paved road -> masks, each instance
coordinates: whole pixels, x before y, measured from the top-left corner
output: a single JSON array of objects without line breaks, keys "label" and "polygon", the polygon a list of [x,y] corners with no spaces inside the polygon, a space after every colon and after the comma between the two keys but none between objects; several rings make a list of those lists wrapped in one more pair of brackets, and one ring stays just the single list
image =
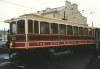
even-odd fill
[{"label": "paved road", "polygon": [[[91,53],[90,55],[85,53],[81,53],[83,54],[77,54],[71,55],[67,56],[69,55],[57,56],[56,57],[49,59],[47,59],[43,58],[45,59],[42,58],[38,60],[38,58],[33,58],[35,59],[34,63],[30,63],[29,66],[30,64],[29,68],[27,65],[27,67],[23,66],[20,66],[21,69],[24,69],[22,68],[27,69],[99,69],[99,64],[98,66],[99,62],[95,62],[94,59],[92,63],[92,60],[90,64],[90,59],[92,59]],[[10,63],[9,62],[7,59],[4,59],[6,57],[7,58],[8,55],[6,54],[2,54],[0,57],[0,69],[20,69],[18,68],[17,68],[13,65]]]}]

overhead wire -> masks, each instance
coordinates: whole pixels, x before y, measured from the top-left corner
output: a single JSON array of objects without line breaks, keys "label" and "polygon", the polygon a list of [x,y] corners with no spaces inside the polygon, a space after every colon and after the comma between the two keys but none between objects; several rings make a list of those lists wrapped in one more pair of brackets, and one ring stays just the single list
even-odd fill
[{"label": "overhead wire", "polygon": [[[7,3],[13,5],[15,5],[21,7],[28,8],[33,10],[37,10],[39,9],[31,8],[31,7],[19,4],[17,4],[17,3],[6,0],[0,0],[2,2]],[[79,13],[79,12],[83,12],[84,10],[77,12],[72,15],[69,15],[71,16],[67,19],[69,19],[73,18],[73,15],[75,15]],[[1,21],[0,20],[0,22],[1,22]]]},{"label": "overhead wire", "polygon": [[[27,8],[33,10],[39,10],[34,8],[33,8],[23,5],[15,3],[10,1],[4,0],[0,0],[0,2],[7,3],[13,5],[15,5],[21,7]],[[4,22],[5,21],[0,21],[0,22]]]},{"label": "overhead wire", "polygon": [[5,0],[0,0],[2,2],[7,3],[13,5],[15,5],[21,7],[28,8],[34,10],[39,10],[28,6],[27,6],[15,3],[16,2],[13,2]]}]

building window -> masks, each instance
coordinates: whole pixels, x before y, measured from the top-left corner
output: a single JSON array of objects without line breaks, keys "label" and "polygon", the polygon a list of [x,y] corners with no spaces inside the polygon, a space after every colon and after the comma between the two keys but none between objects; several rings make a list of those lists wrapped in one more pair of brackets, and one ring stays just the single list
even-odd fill
[{"label": "building window", "polygon": [[65,34],[66,36],[66,25],[62,24],[59,24],[59,33],[61,34]]},{"label": "building window", "polygon": [[32,20],[28,20],[28,31],[29,33],[33,33],[33,21]]},{"label": "building window", "polygon": [[74,8],[71,8],[71,10],[74,10]]},{"label": "building window", "polygon": [[49,34],[49,23],[47,22],[40,22],[40,33],[43,34]]},{"label": "building window", "polygon": [[17,23],[17,30],[18,34],[25,34],[25,20],[19,20]]},{"label": "building window", "polygon": [[55,23],[51,23],[51,34],[58,34],[58,24]]}]

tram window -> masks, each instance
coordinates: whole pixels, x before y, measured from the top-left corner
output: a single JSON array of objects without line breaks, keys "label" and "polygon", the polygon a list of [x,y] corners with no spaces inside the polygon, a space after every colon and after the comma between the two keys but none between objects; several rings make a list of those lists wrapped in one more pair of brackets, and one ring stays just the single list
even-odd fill
[{"label": "tram window", "polygon": [[73,31],[72,26],[68,25],[67,26],[67,35],[73,35]]},{"label": "tram window", "polygon": [[28,31],[29,33],[33,33],[33,21],[32,20],[28,20]]},{"label": "tram window", "polygon": [[74,26],[73,29],[74,31],[73,32],[75,36],[78,36],[78,27]]},{"label": "tram window", "polygon": [[10,32],[12,33],[16,33],[16,22],[11,22],[10,25]]},{"label": "tram window", "polygon": [[84,32],[82,27],[79,27],[79,35],[84,35],[84,33],[82,32]]},{"label": "tram window", "polygon": [[49,34],[49,23],[47,22],[40,22],[40,33],[43,34]]},{"label": "tram window", "polygon": [[66,36],[66,25],[62,24],[59,24],[59,33],[61,34],[65,34]]},{"label": "tram window", "polygon": [[92,33],[94,38],[95,36],[95,29],[94,28]]},{"label": "tram window", "polygon": [[51,34],[58,34],[58,24],[55,23],[51,23]]},{"label": "tram window", "polygon": [[92,32],[93,32],[91,28],[88,29],[89,36],[92,36]]},{"label": "tram window", "polygon": [[88,29],[86,28],[84,28],[84,35],[88,35]]},{"label": "tram window", "polygon": [[35,20],[34,23],[34,33],[38,34],[39,32],[39,28],[38,21]]},{"label": "tram window", "polygon": [[25,32],[25,20],[19,20],[17,23],[17,30],[18,34],[24,34]]}]

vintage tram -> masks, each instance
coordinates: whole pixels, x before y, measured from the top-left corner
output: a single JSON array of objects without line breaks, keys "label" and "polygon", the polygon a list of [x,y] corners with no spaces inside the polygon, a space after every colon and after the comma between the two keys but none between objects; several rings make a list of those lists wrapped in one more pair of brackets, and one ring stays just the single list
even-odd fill
[{"label": "vintage tram", "polygon": [[10,28],[8,36],[8,44],[7,44],[9,49],[10,57],[12,60],[15,56],[19,57],[17,56],[23,55],[23,57],[26,53],[30,53],[32,55],[36,54],[38,51],[38,54],[44,53],[49,54],[61,51],[64,51],[68,49],[73,50],[75,48],[77,50],[79,50],[81,48],[87,49],[85,48],[95,49],[96,47],[96,45],[97,41],[95,40],[98,38],[100,39],[100,37],[95,38],[97,37],[95,33],[99,31],[100,31],[100,30],[96,31],[96,28],[92,28],[87,26],[75,24],[76,23],[69,23],[65,20],[64,20],[49,18],[34,14],[26,14],[21,16],[20,17],[11,19],[6,21],[7,22],[10,24]]}]

